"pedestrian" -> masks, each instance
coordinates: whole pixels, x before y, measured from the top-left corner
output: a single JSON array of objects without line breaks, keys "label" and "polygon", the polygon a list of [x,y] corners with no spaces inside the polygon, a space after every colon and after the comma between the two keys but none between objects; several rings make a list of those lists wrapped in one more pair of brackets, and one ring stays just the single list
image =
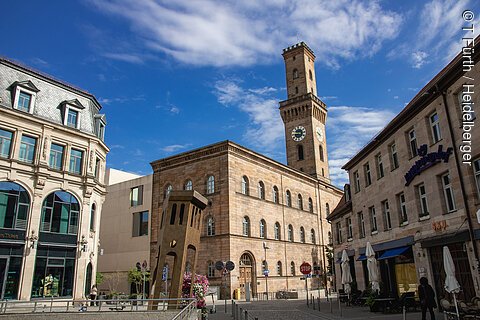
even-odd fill
[{"label": "pedestrian", "polygon": [[428,308],[430,314],[430,319],[435,320],[434,308],[438,308],[437,307],[434,290],[428,283],[428,280],[425,276],[420,279],[420,286],[418,287],[418,291],[421,307],[422,316],[422,320],[426,320],[426,313]]},{"label": "pedestrian", "polygon": [[90,297],[91,301],[90,305],[93,306],[95,305],[95,301],[97,297],[97,286],[95,285],[93,285],[90,291]]}]

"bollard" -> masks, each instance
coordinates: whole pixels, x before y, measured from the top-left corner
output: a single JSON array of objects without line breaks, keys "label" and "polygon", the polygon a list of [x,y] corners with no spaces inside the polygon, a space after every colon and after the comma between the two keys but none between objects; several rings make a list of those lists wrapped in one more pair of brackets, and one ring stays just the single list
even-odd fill
[{"label": "bollard", "polygon": [[236,306],[234,302],[233,301],[232,299],[232,316],[234,320],[236,320],[236,315],[235,308]]},{"label": "bollard", "polygon": [[239,314],[240,315],[239,320],[242,320],[243,318],[243,308],[240,307]]},{"label": "bollard", "polygon": [[402,307],[403,316],[403,320],[406,320],[406,309],[404,304]]},{"label": "bollard", "polygon": [[332,300],[330,297],[329,301],[330,305],[330,313],[333,313],[332,304]]},{"label": "bollard", "polygon": [[311,302],[313,310],[316,310],[315,304],[315,300],[312,294],[311,296]]},{"label": "bollard", "polygon": [[320,311],[320,295],[318,298],[318,311]]},{"label": "bollard", "polygon": [[234,316],[234,308],[235,302],[232,298],[231,303],[232,301],[232,309],[231,307],[232,316]]},{"label": "bollard", "polygon": [[248,311],[247,310],[243,311],[245,312],[245,320],[248,320]]},{"label": "bollard", "polygon": [[50,314],[52,312],[53,304],[53,295],[51,298],[50,309]]},{"label": "bollard", "polygon": [[37,308],[37,302],[36,300],[34,304],[34,308],[33,312],[35,313]]},{"label": "bollard", "polygon": [[337,295],[338,303],[339,307],[340,317],[343,317],[341,303],[340,296],[339,294]]}]

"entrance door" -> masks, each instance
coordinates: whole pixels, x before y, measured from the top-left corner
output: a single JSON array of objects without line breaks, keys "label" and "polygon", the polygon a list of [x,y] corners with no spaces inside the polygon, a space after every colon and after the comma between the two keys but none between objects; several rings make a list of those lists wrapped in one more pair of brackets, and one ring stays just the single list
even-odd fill
[{"label": "entrance door", "polygon": [[64,267],[47,267],[46,276],[44,280],[44,296],[54,297],[63,296],[62,288],[64,271]]},{"label": "entrance door", "polygon": [[6,284],[7,272],[9,264],[9,258],[7,257],[0,257],[0,299],[4,299],[5,285]]},{"label": "entrance door", "polygon": [[251,256],[246,253],[241,256],[239,270],[240,276],[239,281],[241,297],[242,299],[245,298],[245,286],[248,282],[250,285],[250,291],[253,296],[255,290],[253,289],[255,288],[254,283],[253,268],[253,264]]},{"label": "entrance door", "polygon": [[[457,295],[457,299],[469,301],[475,296],[475,292],[467,254],[464,250],[464,243],[454,243],[448,245],[451,254],[455,265],[455,275],[461,287],[461,292]],[[443,246],[438,246],[430,248],[430,254],[437,298],[439,300],[444,296],[448,295],[444,289],[444,283],[446,277],[443,264]]]}]

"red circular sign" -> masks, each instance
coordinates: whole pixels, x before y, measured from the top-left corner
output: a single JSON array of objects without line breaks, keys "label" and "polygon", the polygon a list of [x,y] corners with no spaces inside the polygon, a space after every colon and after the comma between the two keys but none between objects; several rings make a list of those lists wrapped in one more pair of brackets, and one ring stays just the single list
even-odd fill
[{"label": "red circular sign", "polygon": [[300,272],[305,275],[306,275],[311,273],[311,265],[309,263],[305,262],[300,265]]}]

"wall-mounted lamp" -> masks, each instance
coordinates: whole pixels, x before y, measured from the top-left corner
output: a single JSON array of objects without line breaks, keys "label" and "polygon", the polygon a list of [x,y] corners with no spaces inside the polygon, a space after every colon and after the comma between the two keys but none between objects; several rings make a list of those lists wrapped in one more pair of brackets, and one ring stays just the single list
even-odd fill
[{"label": "wall-mounted lamp", "polygon": [[88,242],[83,234],[80,242],[79,242],[81,249],[82,252],[87,252],[88,250]]},{"label": "wall-mounted lamp", "polygon": [[33,249],[34,249],[36,244],[38,240],[38,236],[36,235],[35,234],[35,230],[33,230],[32,229],[30,237],[29,235],[26,240],[30,242],[30,248]]}]

